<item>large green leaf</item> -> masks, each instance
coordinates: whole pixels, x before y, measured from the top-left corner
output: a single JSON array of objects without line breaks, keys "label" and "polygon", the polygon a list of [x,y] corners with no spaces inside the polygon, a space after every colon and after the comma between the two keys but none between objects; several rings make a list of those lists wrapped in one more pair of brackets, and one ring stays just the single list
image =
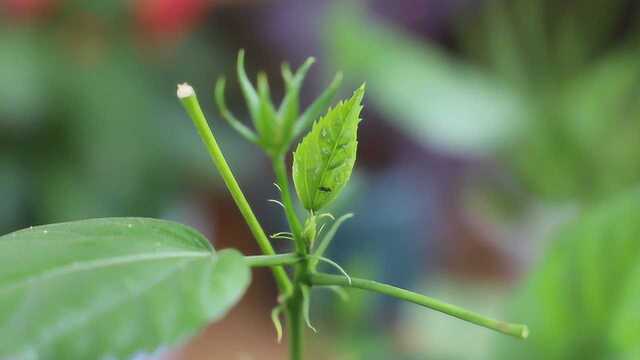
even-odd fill
[{"label": "large green leaf", "polygon": [[233,250],[215,251],[201,234],[186,226],[167,221],[138,218],[107,218],[40,226],[20,231],[0,237],[0,359],[67,359],[126,358],[140,352],[150,352],[160,347],[173,345],[194,334],[208,323],[222,316],[241,297],[250,280],[250,272],[241,255]]},{"label": "large green leaf", "polygon": [[625,355],[630,339],[638,340],[638,323],[633,321],[640,318],[637,296],[640,292],[640,268],[640,191],[634,191],[588,213],[560,233],[548,251],[540,267],[535,270],[531,278],[515,300],[513,319],[527,323],[531,330],[531,335],[526,343],[507,342],[501,349],[501,359],[581,359],[585,360],[618,359]]},{"label": "large green leaf", "polygon": [[336,198],[349,179],[356,159],[357,143],[357,127],[360,120],[361,102],[364,95],[364,86],[360,86],[349,100],[340,103],[314,124],[311,131],[304,138],[298,146],[294,154],[293,171],[293,179],[298,196],[307,210],[316,211],[328,204]]}]

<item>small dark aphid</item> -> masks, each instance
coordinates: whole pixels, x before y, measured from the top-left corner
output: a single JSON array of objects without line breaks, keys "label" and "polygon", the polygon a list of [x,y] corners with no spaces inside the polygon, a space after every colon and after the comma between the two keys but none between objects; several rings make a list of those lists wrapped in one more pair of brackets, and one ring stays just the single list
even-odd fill
[{"label": "small dark aphid", "polygon": [[321,186],[322,187],[317,188],[321,191],[324,192],[331,192],[332,190],[330,188]]}]

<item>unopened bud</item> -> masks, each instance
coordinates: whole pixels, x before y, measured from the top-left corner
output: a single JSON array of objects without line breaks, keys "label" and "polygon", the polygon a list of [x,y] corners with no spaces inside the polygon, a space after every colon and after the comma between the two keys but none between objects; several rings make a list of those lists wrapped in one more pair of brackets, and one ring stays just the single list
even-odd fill
[{"label": "unopened bud", "polygon": [[189,84],[185,83],[182,84],[178,84],[177,87],[177,97],[180,99],[184,99],[188,97],[196,95],[194,90]]}]

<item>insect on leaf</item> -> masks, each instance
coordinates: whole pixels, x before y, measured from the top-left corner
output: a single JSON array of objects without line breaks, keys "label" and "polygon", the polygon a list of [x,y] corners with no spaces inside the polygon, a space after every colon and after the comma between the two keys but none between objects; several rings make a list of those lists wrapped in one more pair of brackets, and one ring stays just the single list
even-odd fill
[{"label": "insect on leaf", "polygon": [[250,273],[242,255],[233,250],[215,251],[200,233],[184,225],[160,220],[137,218],[111,218],[88,220],[34,227],[0,237],[0,359],[125,359],[137,354],[153,352],[157,349],[178,344],[221,316],[240,299],[249,282]]},{"label": "insect on leaf", "polygon": [[302,140],[294,153],[293,172],[293,179],[298,196],[307,210],[316,211],[327,205],[336,198],[349,179],[356,159],[357,141],[357,127],[360,120],[361,102],[364,95],[364,85],[357,89],[349,100],[340,103],[334,108],[330,109],[326,115],[315,122],[311,130]]}]

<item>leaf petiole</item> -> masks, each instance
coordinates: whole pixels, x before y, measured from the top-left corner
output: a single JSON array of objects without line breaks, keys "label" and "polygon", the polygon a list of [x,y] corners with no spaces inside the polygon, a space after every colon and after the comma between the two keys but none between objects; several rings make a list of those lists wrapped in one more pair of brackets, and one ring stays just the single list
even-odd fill
[{"label": "leaf petiole", "polygon": [[298,263],[302,259],[297,254],[291,253],[285,253],[287,254],[269,255],[261,255],[245,256],[245,262],[251,267],[270,267],[277,266],[290,265]]},{"label": "leaf petiole", "polygon": [[481,326],[494,330],[498,332],[522,339],[526,339],[529,333],[528,326],[520,324],[513,324],[485,317],[471,311],[410,291],[404,289],[370,280],[355,278],[349,280],[342,276],[333,275],[318,273],[310,274],[310,280],[313,285],[330,286],[342,286],[356,288],[376,292],[420,305],[466,321]]}]

